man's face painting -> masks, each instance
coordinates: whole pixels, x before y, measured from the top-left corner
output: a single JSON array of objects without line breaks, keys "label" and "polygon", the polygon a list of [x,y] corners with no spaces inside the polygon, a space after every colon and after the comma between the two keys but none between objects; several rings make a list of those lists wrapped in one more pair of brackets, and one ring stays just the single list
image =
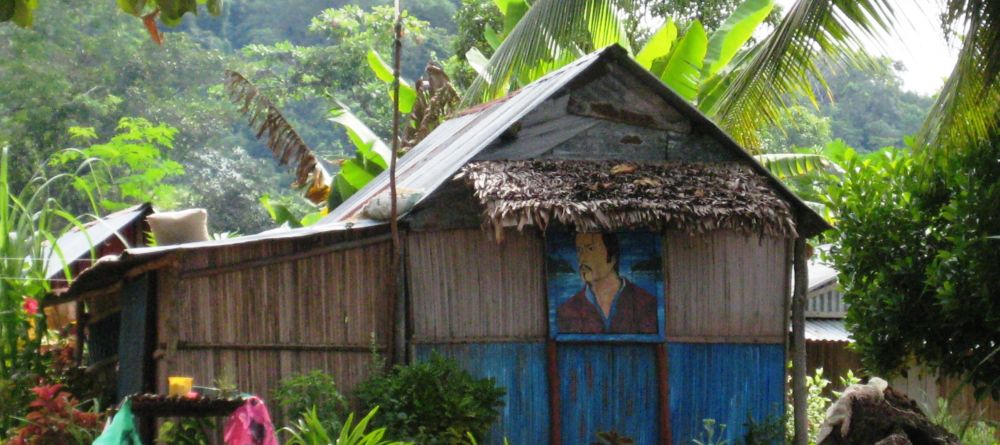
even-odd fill
[{"label": "man's face painting", "polygon": [[589,284],[602,279],[606,277],[614,271],[614,264],[612,260],[608,258],[607,251],[600,233],[578,233],[575,240],[579,263],[579,271],[583,280]]}]

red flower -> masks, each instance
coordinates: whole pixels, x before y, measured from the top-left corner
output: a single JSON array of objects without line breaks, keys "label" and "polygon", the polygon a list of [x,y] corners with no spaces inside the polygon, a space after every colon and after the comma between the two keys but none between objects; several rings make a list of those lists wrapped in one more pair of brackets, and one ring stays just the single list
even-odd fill
[{"label": "red flower", "polygon": [[39,309],[39,302],[31,297],[25,297],[24,303],[23,303],[22,307],[27,314],[33,316],[37,314]]}]

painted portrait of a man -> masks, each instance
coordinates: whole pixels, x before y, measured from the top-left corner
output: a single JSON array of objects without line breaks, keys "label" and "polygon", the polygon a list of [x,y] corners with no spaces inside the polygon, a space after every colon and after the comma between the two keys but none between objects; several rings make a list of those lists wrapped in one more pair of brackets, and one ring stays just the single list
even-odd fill
[{"label": "painted portrait of a man", "polygon": [[550,270],[549,279],[550,304],[554,309],[552,330],[560,336],[593,335],[657,336],[661,331],[663,309],[661,292],[662,284],[658,246],[659,238],[647,233],[613,233],[579,232],[553,236],[548,245]]}]

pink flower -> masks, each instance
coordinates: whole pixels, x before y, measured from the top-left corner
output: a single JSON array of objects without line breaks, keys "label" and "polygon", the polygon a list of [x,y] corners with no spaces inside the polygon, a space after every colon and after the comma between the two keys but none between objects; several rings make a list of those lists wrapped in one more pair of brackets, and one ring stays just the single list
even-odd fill
[{"label": "pink flower", "polygon": [[22,307],[25,312],[30,315],[33,316],[37,314],[39,309],[39,302],[31,297],[25,297],[24,303],[23,303]]}]

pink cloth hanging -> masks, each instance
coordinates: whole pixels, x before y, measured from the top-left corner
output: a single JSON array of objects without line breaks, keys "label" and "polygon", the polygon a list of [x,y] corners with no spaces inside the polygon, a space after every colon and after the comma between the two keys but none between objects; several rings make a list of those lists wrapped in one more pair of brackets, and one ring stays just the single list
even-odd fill
[{"label": "pink cloth hanging", "polygon": [[226,423],[224,433],[224,440],[226,445],[278,445],[269,413],[263,401],[257,397],[251,397],[229,417]]}]

